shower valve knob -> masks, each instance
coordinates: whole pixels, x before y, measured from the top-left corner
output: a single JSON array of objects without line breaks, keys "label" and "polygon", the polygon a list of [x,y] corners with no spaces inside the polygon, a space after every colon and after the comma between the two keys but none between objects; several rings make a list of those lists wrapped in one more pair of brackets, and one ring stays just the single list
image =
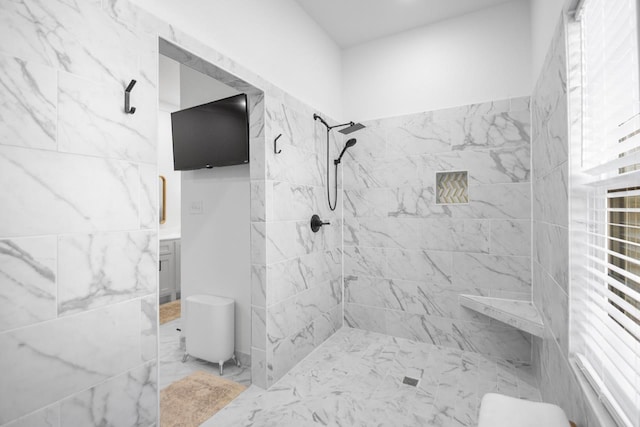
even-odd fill
[{"label": "shower valve knob", "polygon": [[317,214],[314,214],[311,219],[310,224],[311,228],[314,233],[318,232],[320,228],[324,225],[330,225],[330,222],[323,222]]}]

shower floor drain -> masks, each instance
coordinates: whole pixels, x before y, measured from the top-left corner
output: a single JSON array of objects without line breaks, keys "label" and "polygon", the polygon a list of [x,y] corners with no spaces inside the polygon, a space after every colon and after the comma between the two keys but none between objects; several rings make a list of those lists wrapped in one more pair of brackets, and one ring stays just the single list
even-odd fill
[{"label": "shower floor drain", "polygon": [[419,381],[418,379],[413,378],[405,376],[402,383],[410,386],[416,387]]}]

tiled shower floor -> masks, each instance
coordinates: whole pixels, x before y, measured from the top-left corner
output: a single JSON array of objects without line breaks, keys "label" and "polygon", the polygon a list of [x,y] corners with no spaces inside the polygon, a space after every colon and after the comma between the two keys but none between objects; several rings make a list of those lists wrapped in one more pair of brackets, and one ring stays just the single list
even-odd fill
[{"label": "tiled shower floor", "polygon": [[[318,425],[343,426],[475,426],[480,399],[488,391],[539,401],[539,393],[534,384],[533,376],[528,368],[476,354],[407,340],[350,328],[342,328],[267,391],[252,386],[202,426],[297,426]],[[420,379],[416,388],[401,383],[405,375]]]}]

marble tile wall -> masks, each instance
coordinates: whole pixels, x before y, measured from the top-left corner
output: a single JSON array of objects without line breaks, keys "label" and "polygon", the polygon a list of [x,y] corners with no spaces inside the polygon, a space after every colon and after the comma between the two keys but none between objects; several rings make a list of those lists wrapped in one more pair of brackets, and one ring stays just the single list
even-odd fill
[{"label": "marble tile wall", "polygon": [[[347,153],[344,172],[344,239],[345,321],[348,326],[524,362],[531,361],[530,335],[460,307],[457,299],[460,293],[531,300],[531,252],[530,111],[528,98],[517,98],[365,122],[367,128],[355,134],[359,143]],[[468,204],[438,204],[436,198],[436,172],[468,171]]]},{"label": "marble tile wall", "polygon": [[[143,30],[133,28],[115,17],[110,5],[87,1],[69,2],[63,1],[13,0],[0,4],[0,180],[3,184],[0,215],[0,368],[4,372],[0,387],[0,425],[134,425],[154,425],[157,420],[157,342],[157,217],[156,164],[157,64],[148,58],[155,58],[157,47]],[[132,79],[139,80],[132,97],[137,113],[129,116],[123,112],[123,87]]]},{"label": "marble tile wall", "polygon": [[[533,338],[533,363],[543,400],[561,406],[570,418],[581,427],[601,425],[596,419],[569,364],[569,220],[568,195],[570,108],[569,104],[570,92],[578,91],[579,85],[574,81],[573,88],[568,79],[568,27],[563,17],[560,17],[542,70],[532,96],[532,160],[533,202],[532,219],[533,235],[533,300],[545,323],[544,338]],[[579,29],[573,28],[578,45],[572,47],[573,54],[580,53]],[[579,60],[570,62],[579,67]]]},{"label": "marble tile wall", "polygon": [[[0,181],[5,182],[0,220],[0,366],[10,374],[0,384],[0,425],[103,425],[154,425],[157,414],[157,245],[156,138],[158,37],[192,54],[180,59],[241,90],[255,92],[250,98],[251,126],[252,313],[253,317],[252,378],[257,385],[267,387],[342,325],[341,197],[337,213],[329,211],[326,204],[325,130],[312,120],[314,111],[247,69],[175,27],[147,14],[126,0],[78,1],[11,0],[0,5],[0,118]],[[131,99],[137,113],[128,116],[122,112],[122,90],[132,77],[138,80]],[[314,235],[307,226],[313,212],[333,223]],[[277,155],[265,147],[280,133],[281,154]],[[333,158],[344,140],[333,135],[330,144]]]},{"label": "marble tile wall", "polygon": [[[326,128],[313,118],[314,112],[323,115],[284,93],[272,91],[266,93],[265,102],[266,107],[265,134],[269,144],[281,133],[278,144],[279,155],[271,149],[266,151],[265,162],[266,181],[264,187],[266,207],[263,213],[266,223],[254,223],[254,240],[264,241],[266,262],[262,274],[266,279],[265,310],[257,309],[254,316],[254,331],[266,331],[266,343],[262,335],[253,333],[260,341],[254,341],[253,352],[264,355],[267,376],[265,386],[271,386],[309,353],[342,326],[342,261],[341,182],[338,183],[338,199],[336,212],[329,209],[327,197],[326,159],[327,139]],[[333,130],[330,137],[331,160],[336,158],[343,142],[342,135]],[[330,223],[314,234],[310,227],[310,219],[314,213]],[[333,201],[334,172],[332,161],[330,182]],[[331,123],[338,123],[327,117],[323,117]]]}]

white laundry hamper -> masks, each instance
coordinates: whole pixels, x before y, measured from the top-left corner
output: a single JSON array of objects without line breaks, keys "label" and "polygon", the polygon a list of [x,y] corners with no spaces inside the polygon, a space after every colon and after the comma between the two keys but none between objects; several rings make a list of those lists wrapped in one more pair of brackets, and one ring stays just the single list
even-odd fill
[{"label": "white laundry hamper", "polygon": [[186,297],[186,349],[183,359],[183,363],[191,356],[214,363],[219,363],[220,375],[223,375],[223,365],[226,360],[233,359],[239,367],[240,365],[234,354],[235,316],[233,299],[210,295],[200,294]]}]

